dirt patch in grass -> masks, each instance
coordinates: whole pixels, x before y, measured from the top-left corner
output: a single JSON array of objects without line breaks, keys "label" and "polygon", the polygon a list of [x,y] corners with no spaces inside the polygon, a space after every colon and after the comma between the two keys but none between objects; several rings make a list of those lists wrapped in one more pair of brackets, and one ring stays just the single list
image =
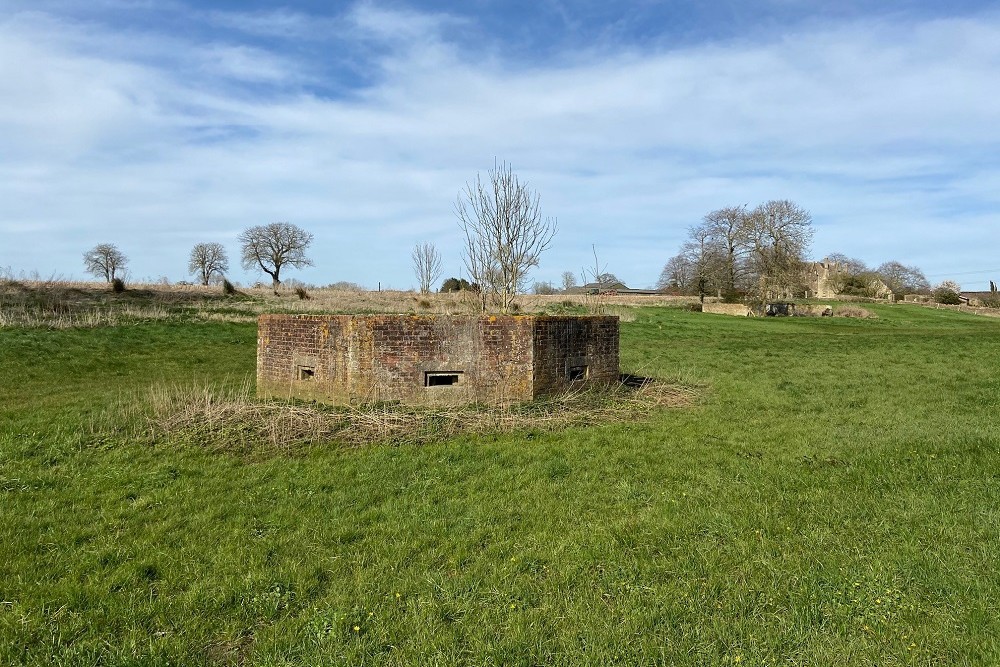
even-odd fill
[{"label": "dirt patch in grass", "polygon": [[522,404],[504,405],[474,405],[444,408],[419,408],[386,403],[344,407],[312,403],[257,399],[248,384],[236,389],[154,386],[143,395],[124,399],[96,421],[90,432],[96,442],[114,442],[123,436],[156,445],[177,444],[236,454],[293,453],[317,446],[355,447],[374,443],[421,444],[463,435],[487,435],[531,431],[554,431],[575,426],[633,422],[662,409],[693,406],[701,391],[697,388],[646,377],[625,374],[615,386],[582,389]]}]

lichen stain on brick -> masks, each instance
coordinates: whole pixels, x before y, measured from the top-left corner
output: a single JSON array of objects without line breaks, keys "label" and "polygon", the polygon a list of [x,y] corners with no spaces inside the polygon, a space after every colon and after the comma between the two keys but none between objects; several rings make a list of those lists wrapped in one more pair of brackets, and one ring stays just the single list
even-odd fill
[{"label": "lichen stain on brick", "polygon": [[[587,383],[611,383],[617,381],[619,369],[619,325],[617,317],[493,316],[484,317],[403,315],[264,315],[259,318],[257,378],[259,395],[308,398],[333,403],[352,403],[372,400],[395,401],[411,404],[458,404],[472,402],[511,402],[527,400]],[[462,382],[430,386],[428,374],[460,374]],[[303,358],[315,363],[315,376],[301,381],[296,367]]]}]

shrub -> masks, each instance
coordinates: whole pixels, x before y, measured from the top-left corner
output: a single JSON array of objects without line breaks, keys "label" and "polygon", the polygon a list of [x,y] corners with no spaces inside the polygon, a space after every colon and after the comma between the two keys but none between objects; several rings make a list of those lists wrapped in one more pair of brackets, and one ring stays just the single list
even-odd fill
[{"label": "shrub", "polygon": [[452,277],[447,279],[443,282],[439,291],[442,292],[456,292],[471,289],[471,284],[463,278],[458,278]]},{"label": "shrub", "polygon": [[236,294],[236,289],[234,285],[227,279],[223,279],[222,286],[223,294],[231,296]]},{"label": "shrub", "polygon": [[962,303],[962,301],[958,293],[953,290],[946,287],[940,287],[933,292],[934,300],[938,303],[948,305],[958,305]]},{"label": "shrub", "polygon": [[1000,309],[1000,293],[994,292],[989,296],[982,299],[982,305],[989,308]]},{"label": "shrub", "polygon": [[362,285],[349,281],[338,281],[328,285],[326,289],[342,291],[357,292],[362,292],[367,290]]},{"label": "shrub", "polygon": [[126,288],[123,280],[117,277],[112,280],[111,286],[114,293],[123,293]]},{"label": "shrub", "polygon": [[295,293],[300,300],[307,300],[311,298],[307,291],[304,287],[300,286],[296,286],[294,289]]},{"label": "shrub", "polygon": [[840,295],[853,296],[865,298],[876,298],[878,276],[868,273],[852,275],[845,279],[843,286],[836,292]]}]

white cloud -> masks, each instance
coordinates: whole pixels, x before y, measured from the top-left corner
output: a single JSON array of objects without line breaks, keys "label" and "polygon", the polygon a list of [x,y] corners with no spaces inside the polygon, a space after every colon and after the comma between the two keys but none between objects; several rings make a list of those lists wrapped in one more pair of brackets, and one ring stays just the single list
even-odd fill
[{"label": "white cloud", "polygon": [[304,79],[302,72],[297,70],[295,63],[256,48],[244,46],[212,45],[193,54],[200,67],[207,73],[215,77],[232,80],[236,82],[269,83],[285,85],[302,83]]},{"label": "white cloud", "polygon": [[369,37],[391,44],[406,45],[415,42],[433,41],[438,39],[442,30],[450,26],[460,26],[465,22],[454,16],[443,13],[431,13],[401,8],[388,9],[368,0],[362,0],[355,4],[349,14],[350,20],[355,28],[367,33]]},{"label": "white cloud", "polygon": [[[562,230],[536,277],[552,280],[587,263],[593,242],[611,271],[634,285],[651,284],[689,226],[714,207],[790,197],[812,211],[817,223],[816,249],[943,267],[989,262],[968,248],[983,245],[991,223],[975,207],[996,202],[998,174],[974,157],[1000,141],[1000,97],[995,86],[1000,57],[1000,20],[995,16],[908,24],[855,23],[778,36],[768,41],[715,44],[669,51],[564,58],[560,66],[517,67],[499,58],[452,46],[443,35],[459,23],[445,15],[426,15],[361,3],[346,16],[350,29],[334,38],[331,49],[369,40],[381,48],[365,51],[375,82],[342,98],[323,97],[305,87],[317,83],[319,65],[246,43],[190,41],[175,35],[145,35],[141,44],[96,27],[36,14],[15,14],[0,25],[0,130],[0,230],[16,243],[0,249],[0,265],[79,274],[79,253],[98,241],[116,241],[131,255],[134,274],[181,278],[189,245],[199,239],[231,243],[242,226],[286,218],[316,232],[316,268],[302,274],[305,280],[411,284],[407,255],[415,240],[433,240],[445,253],[448,272],[458,273],[460,262],[451,205],[461,186],[497,158],[509,160],[540,192],[545,213],[558,216]],[[252,34],[292,35],[308,27],[297,13],[214,15],[212,20]],[[955,198],[968,203],[970,211],[943,204]],[[39,229],[55,231],[39,242]]]},{"label": "white cloud", "polygon": [[212,11],[207,13],[206,19],[211,23],[224,28],[240,31],[249,35],[295,39],[314,39],[320,37],[330,26],[329,20],[320,20],[302,13],[283,8],[274,10],[253,12],[236,12]]}]

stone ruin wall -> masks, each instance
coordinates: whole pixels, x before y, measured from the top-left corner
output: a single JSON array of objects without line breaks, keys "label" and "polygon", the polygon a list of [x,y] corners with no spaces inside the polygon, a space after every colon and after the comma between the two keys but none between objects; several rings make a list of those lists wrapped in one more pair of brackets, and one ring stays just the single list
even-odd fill
[{"label": "stone ruin wall", "polygon": [[720,314],[746,317],[751,315],[751,311],[748,305],[736,303],[706,302],[702,304],[702,312],[707,313]]},{"label": "stone ruin wall", "polygon": [[807,297],[825,299],[833,298],[837,295],[836,281],[841,275],[841,268],[838,263],[825,261],[813,262],[807,265],[805,272],[807,287]]},{"label": "stone ruin wall", "polygon": [[349,315],[266,315],[259,318],[257,383],[259,396],[307,398],[338,404],[372,401],[398,401],[411,404],[449,404],[523,401],[585,381],[610,382],[618,379],[618,320],[614,317],[467,316]]}]

